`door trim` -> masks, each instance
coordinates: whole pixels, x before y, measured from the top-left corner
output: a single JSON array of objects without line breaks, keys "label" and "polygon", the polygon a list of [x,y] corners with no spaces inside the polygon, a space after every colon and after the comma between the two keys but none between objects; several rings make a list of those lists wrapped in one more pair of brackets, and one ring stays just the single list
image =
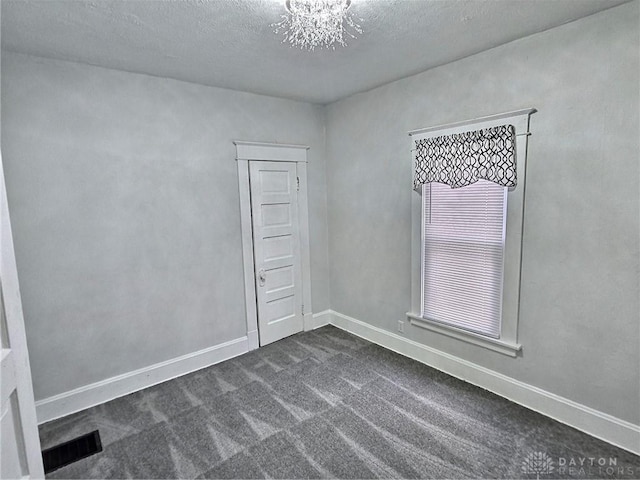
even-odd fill
[{"label": "door trim", "polygon": [[[0,310],[0,323],[5,323],[6,330],[0,326],[0,337],[6,334],[6,338],[0,338],[0,367],[2,379],[0,389],[0,419],[5,414],[10,415],[9,410],[13,404],[16,416],[9,420],[14,422],[15,434],[21,438],[3,438],[2,448],[9,450],[10,444],[15,441],[20,442],[14,447],[23,455],[18,455],[23,478],[44,478],[44,472],[37,423],[33,386],[19,283],[7,195],[1,151],[0,153]],[[9,465],[16,465],[11,463],[12,458],[8,457]]]},{"label": "door trim", "polygon": [[309,221],[307,189],[307,151],[310,146],[244,141],[234,141],[236,148],[236,157],[238,172],[243,258],[246,320],[249,351],[259,347],[257,302],[256,301],[253,234],[249,174],[249,162],[256,161],[279,161],[296,163],[297,173],[299,180],[298,205],[302,279],[303,319],[304,331],[312,330],[313,326],[313,315],[311,305],[311,282]]}]

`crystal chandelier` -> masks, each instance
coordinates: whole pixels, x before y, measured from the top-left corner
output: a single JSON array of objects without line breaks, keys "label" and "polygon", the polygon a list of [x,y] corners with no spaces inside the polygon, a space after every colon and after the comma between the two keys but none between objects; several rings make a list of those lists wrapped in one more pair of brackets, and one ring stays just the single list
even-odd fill
[{"label": "crystal chandelier", "polygon": [[351,5],[351,0],[286,0],[287,13],[282,16],[282,21],[273,25],[275,33],[284,35],[283,43],[288,42],[293,46],[308,50],[313,50],[318,47],[335,49],[336,44],[346,46],[345,37],[356,38],[356,34],[362,34],[361,27],[356,23],[348,10]]}]

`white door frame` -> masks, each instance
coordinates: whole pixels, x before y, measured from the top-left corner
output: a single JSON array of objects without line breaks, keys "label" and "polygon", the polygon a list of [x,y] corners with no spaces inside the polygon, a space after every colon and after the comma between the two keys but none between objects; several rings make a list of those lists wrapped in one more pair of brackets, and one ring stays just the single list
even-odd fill
[{"label": "white door frame", "polygon": [[[22,478],[44,478],[44,474],[30,366],[24,322],[23,311],[17,272],[12,232],[9,214],[2,158],[0,153],[0,293],[1,297],[0,308],[4,310],[0,314],[0,322],[7,322],[0,330],[0,418],[4,417],[13,424],[13,432],[5,438],[0,438],[0,455],[10,466],[3,465],[2,472],[13,470],[12,477],[18,469]],[[7,338],[2,338],[5,333]]]},{"label": "white door frame", "polygon": [[313,321],[311,303],[311,281],[307,187],[307,154],[308,146],[244,141],[234,141],[236,148],[236,158],[238,170],[241,222],[246,316],[248,344],[249,351],[258,348],[259,344],[255,281],[254,253],[252,219],[249,174],[249,162],[256,161],[270,161],[295,162],[299,181],[298,205],[302,279],[303,321],[304,331],[313,329]]}]

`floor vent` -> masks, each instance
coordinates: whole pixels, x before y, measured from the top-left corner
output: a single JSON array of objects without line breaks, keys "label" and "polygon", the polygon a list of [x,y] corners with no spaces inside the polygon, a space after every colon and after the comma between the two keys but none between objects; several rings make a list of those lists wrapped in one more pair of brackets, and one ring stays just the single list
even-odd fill
[{"label": "floor vent", "polygon": [[102,446],[98,430],[92,432],[45,450],[42,452],[45,474],[47,474],[60,468],[102,451]]}]

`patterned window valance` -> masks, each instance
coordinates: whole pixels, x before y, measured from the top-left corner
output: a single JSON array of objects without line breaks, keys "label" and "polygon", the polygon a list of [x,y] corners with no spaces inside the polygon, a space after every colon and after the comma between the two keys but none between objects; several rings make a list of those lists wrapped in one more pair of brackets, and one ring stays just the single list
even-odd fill
[{"label": "patterned window valance", "polygon": [[457,188],[472,184],[481,179],[485,179],[506,187],[516,187],[515,128],[511,125],[503,125],[461,133],[415,140],[416,155],[415,156],[414,189],[419,189],[424,183],[437,182]]}]

